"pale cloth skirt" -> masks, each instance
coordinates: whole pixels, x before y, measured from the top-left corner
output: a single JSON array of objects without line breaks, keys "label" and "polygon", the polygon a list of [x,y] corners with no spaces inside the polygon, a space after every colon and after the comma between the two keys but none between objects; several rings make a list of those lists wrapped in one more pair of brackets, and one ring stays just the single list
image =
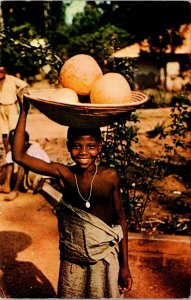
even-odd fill
[{"label": "pale cloth skirt", "polygon": [[118,253],[118,244],[123,235],[121,226],[118,225],[111,227],[95,216],[78,208],[73,207],[62,199],[58,206],[57,213],[60,237],[60,251],[61,257],[58,287],[58,297],[63,298],[83,299],[85,298],[96,299],[105,298],[121,298],[118,287],[119,266]]},{"label": "pale cloth skirt", "polygon": [[64,260],[60,262],[60,270],[58,286],[58,298],[69,298],[80,299],[88,298],[92,299],[107,298],[121,298],[124,296],[120,295],[117,282],[118,282],[119,266],[118,260],[115,256],[110,264],[104,260],[99,260],[96,264],[83,265],[81,266]]},{"label": "pale cloth skirt", "polygon": [[15,102],[14,104],[2,105],[1,103],[0,108],[0,133],[3,134],[9,134],[9,131],[13,129],[15,129],[18,119],[18,116],[17,105]]}]

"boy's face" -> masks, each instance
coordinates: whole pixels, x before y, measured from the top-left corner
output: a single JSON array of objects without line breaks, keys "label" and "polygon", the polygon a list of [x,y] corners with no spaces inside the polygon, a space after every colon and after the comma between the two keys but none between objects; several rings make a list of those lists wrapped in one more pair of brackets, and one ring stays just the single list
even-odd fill
[{"label": "boy's face", "polygon": [[98,155],[101,150],[101,142],[100,142],[93,136],[82,136],[71,142],[68,142],[68,149],[70,153],[72,158],[77,165],[82,168],[85,169],[87,168],[94,163]]}]

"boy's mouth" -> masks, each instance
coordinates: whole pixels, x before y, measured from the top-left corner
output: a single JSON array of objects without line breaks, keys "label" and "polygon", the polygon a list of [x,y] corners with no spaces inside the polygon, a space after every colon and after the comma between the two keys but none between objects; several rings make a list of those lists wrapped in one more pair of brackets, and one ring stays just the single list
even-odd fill
[{"label": "boy's mouth", "polygon": [[78,158],[78,161],[83,164],[85,164],[89,162],[89,159],[87,158]]}]

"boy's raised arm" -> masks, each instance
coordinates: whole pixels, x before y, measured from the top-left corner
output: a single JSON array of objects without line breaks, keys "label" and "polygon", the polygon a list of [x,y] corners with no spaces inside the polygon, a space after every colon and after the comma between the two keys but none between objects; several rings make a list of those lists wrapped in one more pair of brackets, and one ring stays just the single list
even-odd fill
[{"label": "boy's raised arm", "polygon": [[25,88],[21,90],[20,91],[17,95],[20,108],[20,113],[17,125],[15,131],[15,135],[13,141],[13,160],[21,164],[22,160],[26,154],[25,147],[25,135],[26,121],[29,108],[29,103],[26,101],[24,101],[24,94],[26,90]]},{"label": "boy's raised arm", "polygon": [[15,130],[15,134],[13,142],[13,160],[17,162],[18,164],[28,168],[33,171],[40,174],[54,176],[59,177],[60,175],[60,168],[59,164],[53,163],[48,163],[40,159],[30,156],[26,153],[25,144],[25,133],[27,116],[29,108],[29,103],[23,96],[24,92],[26,92],[26,88],[20,91],[18,95],[18,99],[20,107],[20,113],[17,125]]}]

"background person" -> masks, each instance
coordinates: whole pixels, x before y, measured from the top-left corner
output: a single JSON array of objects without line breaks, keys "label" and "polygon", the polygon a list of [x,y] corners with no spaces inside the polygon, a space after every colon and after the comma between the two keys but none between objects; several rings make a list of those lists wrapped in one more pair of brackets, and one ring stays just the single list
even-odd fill
[{"label": "background person", "polygon": [[[0,159],[0,167],[5,167],[4,177],[4,181],[2,185],[0,185],[0,193],[9,194],[5,196],[5,200],[12,200],[18,195],[18,191],[24,191],[29,188],[34,189],[42,177],[42,176],[28,171],[24,167],[20,166],[13,162],[12,155],[13,138],[15,131],[14,129],[10,131],[8,141],[11,146],[11,150],[6,154],[5,159]],[[28,155],[36,157],[50,163],[50,160],[46,152],[42,148],[39,143],[29,141],[29,134],[25,130],[25,148]],[[48,178],[45,175],[44,178]]]},{"label": "background person", "polygon": [[6,154],[10,149],[10,147],[8,141],[8,137],[9,131],[15,128],[18,119],[17,102],[17,94],[20,89],[22,89],[27,86],[26,82],[14,76],[6,74],[6,69],[2,66],[0,66],[0,131],[2,135],[2,139]]}]

